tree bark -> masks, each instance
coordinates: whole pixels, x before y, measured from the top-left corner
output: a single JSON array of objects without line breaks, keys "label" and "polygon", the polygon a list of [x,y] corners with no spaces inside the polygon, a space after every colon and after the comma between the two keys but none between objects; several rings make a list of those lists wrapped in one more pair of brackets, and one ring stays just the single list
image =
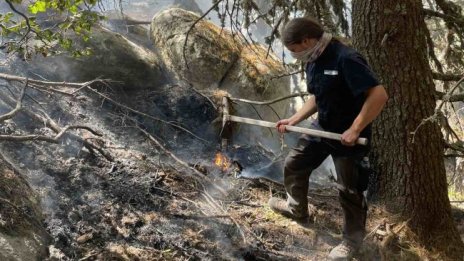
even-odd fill
[{"label": "tree bark", "polygon": [[422,125],[413,137],[412,134],[424,119],[432,115],[436,106],[435,88],[430,67],[428,62],[424,18],[421,0],[353,0],[353,42],[355,47],[365,55],[387,89],[390,98],[388,104],[374,125],[373,150],[373,162],[378,174],[376,183],[377,197],[392,213],[400,213],[407,221],[410,229],[416,236],[416,240],[430,250],[438,250],[447,258],[460,261],[464,255],[464,246],[452,219],[450,202],[447,193],[447,184],[443,156],[443,147],[441,129],[435,122],[429,122]]}]

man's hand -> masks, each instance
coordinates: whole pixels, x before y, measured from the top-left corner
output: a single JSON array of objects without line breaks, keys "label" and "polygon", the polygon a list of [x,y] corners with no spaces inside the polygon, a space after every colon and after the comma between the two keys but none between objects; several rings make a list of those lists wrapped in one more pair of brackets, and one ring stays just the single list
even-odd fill
[{"label": "man's hand", "polygon": [[290,120],[291,119],[283,119],[279,121],[276,123],[276,127],[278,131],[278,132],[283,133],[287,132],[286,131],[286,130],[285,126],[288,125],[292,126],[293,125]]},{"label": "man's hand", "polygon": [[352,146],[356,145],[356,142],[359,137],[360,133],[360,132],[353,129],[354,128],[349,128],[349,129],[345,131],[342,135],[341,139],[341,143],[346,146]]}]

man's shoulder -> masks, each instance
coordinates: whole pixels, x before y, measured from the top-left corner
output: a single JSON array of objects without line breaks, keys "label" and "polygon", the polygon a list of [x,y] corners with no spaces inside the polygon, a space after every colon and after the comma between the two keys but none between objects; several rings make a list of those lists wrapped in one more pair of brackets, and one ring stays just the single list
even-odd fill
[{"label": "man's shoulder", "polygon": [[357,50],[352,47],[338,41],[334,43],[334,46],[338,55],[338,58],[341,59],[346,59],[353,58],[359,56],[360,56],[360,54]]}]

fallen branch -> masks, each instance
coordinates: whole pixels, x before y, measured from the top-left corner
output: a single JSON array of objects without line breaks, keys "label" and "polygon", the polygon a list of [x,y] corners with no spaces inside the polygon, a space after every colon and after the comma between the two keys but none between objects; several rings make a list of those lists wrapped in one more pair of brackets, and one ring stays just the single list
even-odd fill
[{"label": "fallen branch", "polygon": [[109,80],[101,79],[97,79],[82,83],[62,82],[53,82],[49,81],[37,80],[10,74],[0,73],[0,78],[9,81],[26,82],[24,81],[28,80],[30,84],[36,84],[39,86],[43,86],[43,87],[47,86],[52,87],[61,87],[76,88],[80,88],[88,86],[94,83],[105,83],[111,81]]},{"label": "fallen branch", "polygon": [[209,219],[226,218],[230,218],[230,216],[228,215],[191,215],[177,214],[172,215],[177,218],[188,219],[200,220]]},{"label": "fallen branch", "polygon": [[[11,81],[24,82],[28,80],[30,84],[45,91],[57,92],[64,95],[70,96],[74,96],[78,92],[84,89],[87,89],[96,94],[104,99],[109,101],[115,105],[123,108],[132,112],[143,116],[163,123],[169,125],[186,132],[196,138],[204,142],[208,142],[185,128],[177,124],[163,120],[159,118],[150,115],[136,110],[118,102],[104,94],[98,91],[91,87],[93,84],[97,83],[106,84],[110,82],[117,82],[106,79],[97,79],[82,83],[62,82],[55,82],[38,80],[30,79],[24,77],[13,75],[8,74],[0,73],[0,79]],[[72,88],[77,89],[71,93],[61,91],[48,87],[63,87]]]},{"label": "fallen branch", "polygon": [[58,143],[59,141],[62,137],[68,130],[77,129],[83,129],[87,130],[93,134],[98,136],[102,136],[103,135],[91,129],[90,127],[78,125],[70,125],[65,127],[56,135],[57,136],[52,137],[44,135],[38,135],[34,134],[28,135],[0,135],[0,141],[13,141],[17,142],[32,141],[44,141],[52,143]]},{"label": "fallen branch", "polygon": [[[57,134],[61,133],[63,130],[50,116],[43,112],[44,116],[38,114],[29,110],[23,110],[22,112],[32,119],[43,124],[48,127]],[[78,141],[83,143],[83,144],[92,154],[96,150],[104,157],[109,161],[113,161],[112,156],[101,148],[81,137],[76,135],[77,136],[71,136]],[[16,102],[11,98],[4,94],[1,98],[10,106]],[[32,140],[33,136],[25,139],[25,141]],[[16,139],[19,141],[22,141],[22,138],[13,138],[13,140]],[[98,132],[92,131],[93,134]],[[46,139],[41,139],[46,141]]]},{"label": "fallen branch", "polygon": [[0,116],[0,122],[4,122],[6,120],[13,118],[22,108],[22,102],[24,98],[25,94],[25,91],[28,85],[28,81],[27,78],[25,84],[23,87],[20,94],[16,104],[15,108],[9,112],[5,114]]},{"label": "fallen branch", "polygon": [[152,188],[159,191],[163,192],[172,196],[177,197],[190,203],[191,203],[197,207],[199,207],[197,203],[185,197],[180,195],[177,193],[170,191],[165,190],[158,187],[153,186]]}]

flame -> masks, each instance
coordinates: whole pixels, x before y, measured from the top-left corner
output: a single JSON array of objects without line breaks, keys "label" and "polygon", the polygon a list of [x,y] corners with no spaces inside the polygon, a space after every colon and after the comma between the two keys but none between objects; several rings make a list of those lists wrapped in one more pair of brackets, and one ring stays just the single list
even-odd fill
[{"label": "flame", "polygon": [[223,171],[225,171],[229,168],[231,164],[229,159],[226,156],[219,152],[217,152],[215,156],[214,162],[216,166],[220,167]]}]

